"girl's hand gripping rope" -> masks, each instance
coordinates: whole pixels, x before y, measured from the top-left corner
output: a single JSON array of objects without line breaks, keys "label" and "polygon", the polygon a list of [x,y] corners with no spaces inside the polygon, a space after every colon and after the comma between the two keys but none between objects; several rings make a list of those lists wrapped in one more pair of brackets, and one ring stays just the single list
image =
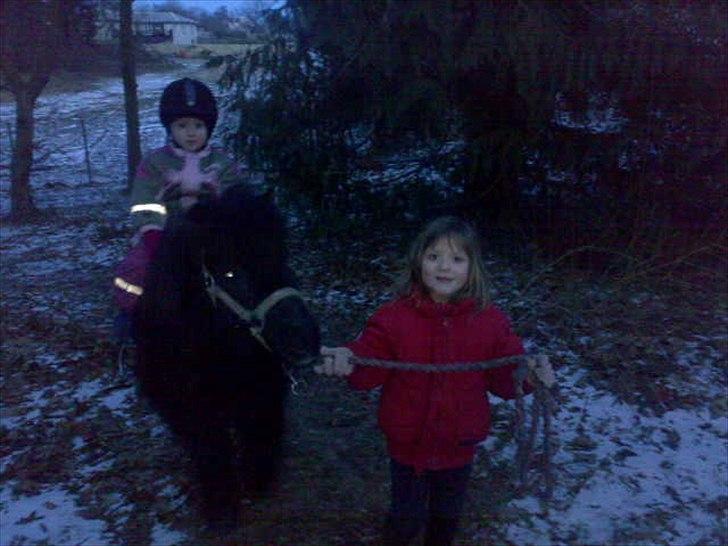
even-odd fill
[{"label": "girl's hand gripping rope", "polygon": [[353,364],[351,363],[352,351],[345,347],[337,347],[333,348],[325,347],[321,347],[320,353],[323,359],[323,363],[313,368],[316,373],[325,375],[345,377],[351,374],[353,370]]},{"label": "girl's hand gripping rope", "polygon": [[556,383],[555,375],[548,358],[546,355],[541,355],[527,360],[528,372],[528,376],[529,380],[540,382],[549,389],[553,387]]}]

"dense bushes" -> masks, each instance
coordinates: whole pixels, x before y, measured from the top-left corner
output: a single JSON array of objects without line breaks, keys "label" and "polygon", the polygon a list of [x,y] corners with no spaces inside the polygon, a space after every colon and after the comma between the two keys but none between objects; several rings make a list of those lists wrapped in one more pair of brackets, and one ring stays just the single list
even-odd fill
[{"label": "dense bushes", "polygon": [[[726,24],[721,2],[675,3],[530,2],[517,4],[477,0],[402,2],[288,1],[284,7],[268,12],[269,42],[238,59],[231,59],[223,81],[232,91],[229,107],[240,115],[236,127],[228,128],[231,141],[253,167],[275,175],[278,184],[290,191],[318,217],[341,218],[358,211],[365,215],[423,212],[412,206],[420,187],[430,196],[432,186],[420,175],[410,178],[408,202],[377,200],[368,211],[366,194],[381,191],[372,184],[352,183],[352,172],[413,150],[451,147],[445,159],[434,162],[445,182],[437,201],[463,209],[493,226],[517,231],[544,250],[558,254],[583,245],[650,253],[658,246],[684,246],[705,233],[720,240],[726,216],[721,194],[726,188]],[[403,188],[400,175],[384,170],[375,178]],[[422,154],[423,169],[433,168],[432,154]]]}]

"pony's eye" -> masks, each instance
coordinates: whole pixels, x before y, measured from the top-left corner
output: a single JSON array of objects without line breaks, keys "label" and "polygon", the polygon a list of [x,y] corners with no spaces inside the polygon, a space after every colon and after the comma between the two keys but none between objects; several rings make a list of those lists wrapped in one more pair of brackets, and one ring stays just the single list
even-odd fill
[{"label": "pony's eye", "polygon": [[230,278],[234,277],[234,273],[231,271],[229,271],[224,274],[225,277]]}]

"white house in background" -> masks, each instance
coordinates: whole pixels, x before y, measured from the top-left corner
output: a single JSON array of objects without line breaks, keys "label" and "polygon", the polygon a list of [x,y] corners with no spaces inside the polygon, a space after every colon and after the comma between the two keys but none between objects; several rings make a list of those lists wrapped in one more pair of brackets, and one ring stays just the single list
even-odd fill
[{"label": "white house in background", "polygon": [[[146,37],[159,38],[171,37],[171,42],[176,45],[192,45],[198,43],[198,25],[196,21],[172,12],[151,12],[135,12],[133,17],[135,33]],[[159,41],[168,41],[159,39]]]},{"label": "white house in background", "polygon": [[[191,19],[172,12],[147,11],[133,13],[133,22],[134,34],[148,42],[168,42],[182,46],[197,44],[198,40],[199,26],[197,22]],[[98,19],[96,39],[101,42],[115,41],[119,32],[119,19],[117,10],[102,10]]]}]

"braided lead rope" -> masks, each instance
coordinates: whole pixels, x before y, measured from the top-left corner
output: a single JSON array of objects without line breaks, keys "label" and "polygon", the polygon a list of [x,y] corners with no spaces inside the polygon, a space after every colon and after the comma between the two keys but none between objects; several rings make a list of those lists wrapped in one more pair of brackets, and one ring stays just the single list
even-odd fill
[{"label": "braided lead rope", "polygon": [[488,360],[486,361],[440,364],[429,364],[394,361],[360,357],[353,354],[350,358],[351,362],[356,365],[376,367],[406,371],[431,372],[457,372],[480,371],[505,366],[509,364],[519,363],[519,368],[524,368],[523,377],[525,380],[525,375],[526,365],[529,360],[536,359],[539,355],[517,355]]},{"label": "braided lead rope", "polygon": [[551,419],[555,409],[554,398],[555,392],[539,381],[534,385],[534,399],[531,405],[531,414],[530,425],[526,423],[524,402],[523,381],[528,373],[528,360],[536,359],[541,355],[518,355],[477,362],[439,364],[429,364],[402,362],[360,357],[353,355],[349,358],[353,364],[357,365],[404,371],[415,371],[429,373],[481,371],[518,363],[513,375],[516,391],[516,406],[515,433],[517,448],[516,458],[518,478],[522,491],[528,487],[528,471],[531,465],[533,449],[536,442],[539,422],[542,422],[542,440],[543,458],[542,467],[544,482],[544,488],[540,495],[546,500],[550,499],[553,491],[553,476],[551,466],[552,455],[551,434]]}]

